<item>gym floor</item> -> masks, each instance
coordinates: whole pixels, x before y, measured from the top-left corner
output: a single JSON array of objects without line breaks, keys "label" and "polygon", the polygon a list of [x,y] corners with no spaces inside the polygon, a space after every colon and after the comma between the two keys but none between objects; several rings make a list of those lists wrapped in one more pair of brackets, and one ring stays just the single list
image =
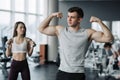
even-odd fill
[{"label": "gym floor", "polygon": [[[55,78],[57,71],[58,67],[55,65],[57,64],[51,63],[43,65],[39,65],[38,63],[29,62],[29,64],[31,75],[31,80],[55,80]],[[102,76],[98,76],[98,72],[97,74],[98,71],[91,69],[86,69],[86,80],[109,80],[104,78],[106,77]],[[0,80],[7,80],[7,79],[3,74],[1,68],[0,70]],[[18,80],[22,80],[20,75],[19,73]],[[9,71],[9,70],[10,69],[6,70]]]}]

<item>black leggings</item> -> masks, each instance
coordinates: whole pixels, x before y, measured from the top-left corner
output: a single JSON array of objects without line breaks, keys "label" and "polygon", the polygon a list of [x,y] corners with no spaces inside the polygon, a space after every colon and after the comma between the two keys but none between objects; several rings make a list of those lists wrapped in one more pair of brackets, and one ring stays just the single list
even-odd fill
[{"label": "black leggings", "polygon": [[70,73],[64,72],[59,70],[56,76],[56,80],[85,80],[85,74],[83,73]]},{"label": "black leggings", "polygon": [[8,80],[17,80],[18,74],[20,71],[22,78],[22,80],[30,80],[30,70],[29,69],[27,60],[26,59],[22,61],[18,61],[14,60],[12,61],[10,71]]}]

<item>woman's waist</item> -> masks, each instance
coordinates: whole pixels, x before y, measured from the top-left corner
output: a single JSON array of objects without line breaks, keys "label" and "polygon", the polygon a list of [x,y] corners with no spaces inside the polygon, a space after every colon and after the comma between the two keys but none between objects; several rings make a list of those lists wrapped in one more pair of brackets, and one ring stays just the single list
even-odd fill
[{"label": "woman's waist", "polygon": [[26,53],[13,53],[13,54],[12,58],[17,61],[22,61],[26,59]]},{"label": "woman's waist", "polygon": [[23,53],[23,54],[27,52],[26,50],[21,50],[17,51],[19,50],[15,50],[13,51],[12,49],[12,53]]}]

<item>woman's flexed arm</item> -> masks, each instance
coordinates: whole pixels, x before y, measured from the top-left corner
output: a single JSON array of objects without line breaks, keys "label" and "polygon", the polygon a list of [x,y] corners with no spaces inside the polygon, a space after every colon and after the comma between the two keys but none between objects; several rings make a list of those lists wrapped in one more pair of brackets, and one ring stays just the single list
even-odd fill
[{"label": "woman's flexed arm", "polygon": [[11,48],[12,48],[13,39],[9,39],[6,43],[6,55],[7,57],[12,56]]},{"label": "woman's flexed arm", "polygon": [[28,55],[31,56],[33,52],[34,47],[36,46],[35,42],[31,39],[27,38],[29,39],[27,39],[28,43],[27,47],[28,51]]}]

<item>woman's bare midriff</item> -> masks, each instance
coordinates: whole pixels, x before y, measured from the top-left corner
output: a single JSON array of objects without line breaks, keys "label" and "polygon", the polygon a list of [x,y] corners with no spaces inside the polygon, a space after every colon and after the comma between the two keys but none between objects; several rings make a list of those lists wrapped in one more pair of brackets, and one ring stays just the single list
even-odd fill
[{"label": "woman's bare midriff", "polygon": [[26,53],[13,53],[13,54],[12,58],[17,61],[22,61],[26,59]]}]

